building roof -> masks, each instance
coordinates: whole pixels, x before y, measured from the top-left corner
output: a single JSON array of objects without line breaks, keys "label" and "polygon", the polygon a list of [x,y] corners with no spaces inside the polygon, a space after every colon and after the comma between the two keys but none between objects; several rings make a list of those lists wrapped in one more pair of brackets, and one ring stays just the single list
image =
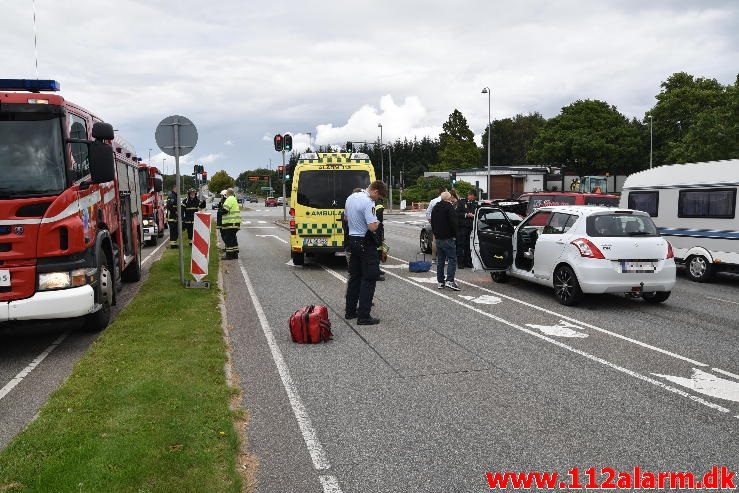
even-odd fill
[{"label": "building roof", "polygon": [[643,171],[630,175],[626,180],[623,187],[624,190],[642,188],[649,188],[675,186],[684,186],[730,184],[739,185],[739,159],[682,164],[666,165]]}]

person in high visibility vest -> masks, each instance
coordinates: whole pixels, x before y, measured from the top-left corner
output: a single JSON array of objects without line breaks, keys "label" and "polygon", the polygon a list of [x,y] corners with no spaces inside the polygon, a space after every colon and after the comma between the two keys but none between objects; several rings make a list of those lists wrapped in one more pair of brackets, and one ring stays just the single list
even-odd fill
[{"label": "person in high visibility vest", "polygon": [[226,247],[223,260],[237,259],[239,252],[237,237],[237,233],[240,228],[240,207],[235,197],[233,188],[228,188],[226,194],[226,198],[221,206],[223,209],[222,225],[221,226],[222,236]]},{"label": "person in high visibility vest", "polygon": [[188,189],[188,195],[183,201],[184,214],[183,217],[183,226],[187,232],[190,246],[191,244],[192,246],[194,222],[194,214],[199,210],[205,209],[205,201],[197,198],[197,192],[194,188]]}]

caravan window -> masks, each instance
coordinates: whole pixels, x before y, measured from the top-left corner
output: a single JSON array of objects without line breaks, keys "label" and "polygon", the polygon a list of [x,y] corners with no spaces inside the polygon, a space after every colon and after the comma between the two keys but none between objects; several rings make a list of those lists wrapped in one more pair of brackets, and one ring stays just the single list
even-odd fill
[{"label": "caravan window", "polygon": [[705,190],[684,190],[679,192],[678,217],[683,218],[735,218],[736,194],[736,189],[707,189]]},{"label": "caravan window", "polygon": [[648,213],[652,217],[658,217],[659,192],[655,191],[649,191],[647,192],[630,192],[628,196],[628,208],[641,211]]}]

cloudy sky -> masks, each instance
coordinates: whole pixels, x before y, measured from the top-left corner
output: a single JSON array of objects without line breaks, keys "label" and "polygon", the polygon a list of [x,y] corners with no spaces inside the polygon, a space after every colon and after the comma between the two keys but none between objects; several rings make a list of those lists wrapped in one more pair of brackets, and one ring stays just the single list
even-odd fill
[{"label": "cloudy sky", "polygon": [[[677,70],[733,83],[739,68],[739,3],[734,0],[571,1],[481,0],[415,1],[393,0],[315,1],[159,0],[36,0],[40,77],[60,80],[63,95],[109,121],[146,159],[151,148],[153,164],[161,165],[163,156],[154,142],[154,129],[161,119],[174,113],[189,117],[199,127],[199,143],[186,162],[200,162],[212,173],[223,168],[232,175],[280,160],[272,145],[272,135],[291,131],[297,148],[307,146],[309,131],[314,144],[339,144],[348,140],[375,141],[382,121],[384,140],[437,134],[453,108],[461,109],[478,138],[488,120],[488,101],[481,88],[491,86],[493,118],[537,111],[549,118],[575,99],[595,98],[607,101],[629,116],[641,117],[653,103],[661,82]],[[2,0],[1,77],[35,77],[33,11],[31,0]],[[171,157],[164,165],[171,171]]]}]

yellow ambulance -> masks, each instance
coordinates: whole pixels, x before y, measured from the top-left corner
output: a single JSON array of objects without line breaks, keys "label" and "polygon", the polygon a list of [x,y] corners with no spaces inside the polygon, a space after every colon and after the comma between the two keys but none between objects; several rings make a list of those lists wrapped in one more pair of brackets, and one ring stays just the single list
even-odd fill
[{"label": "yellow ambulance", "polygon": [[294,171],[290,201],[291,256],[294,265],[303,265],[305,257],[344,251],[344,234],[341,219],[346,199],[358,188],[366,188],[375,178],[374,169],[368,155],[363,153],[305,153],[300,156]]}]

